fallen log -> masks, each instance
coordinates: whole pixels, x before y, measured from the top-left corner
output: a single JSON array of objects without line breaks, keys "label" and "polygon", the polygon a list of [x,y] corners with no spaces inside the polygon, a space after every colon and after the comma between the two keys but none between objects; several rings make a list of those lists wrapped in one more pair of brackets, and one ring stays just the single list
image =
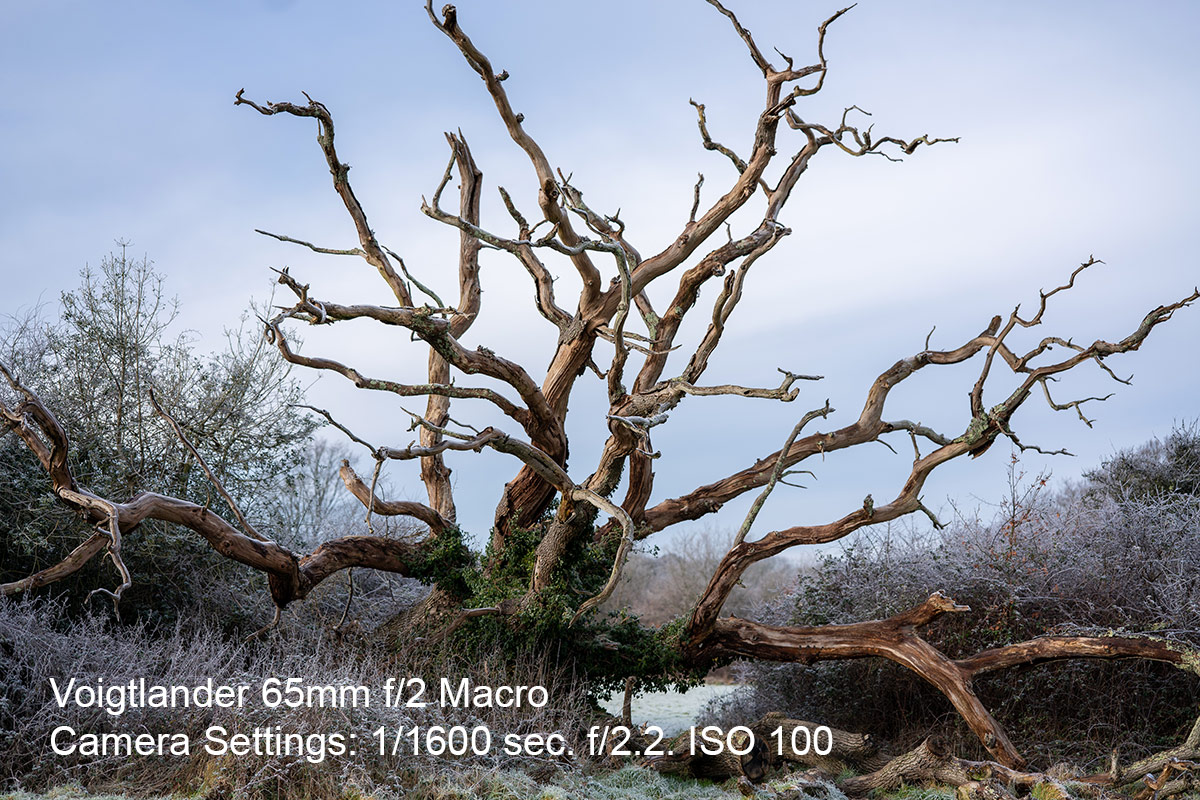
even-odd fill
[{"label": "fallen log", "polygon": [[1191,791],[1198,785],[1196,773],[1200,765],[1194,762],[1172,759],[1166,763],[1159,775],[1148,774],[1142,778],[1144,789],[1136,795],[1135,800],[1158,800]]},{"label": "fallen log", "polygon": [[1138,761],[1125,768],[1118,768],[1115,757],[1110,772],[1089,776],[1085,781],[1121,785],[1131,783],[1154,773],[1160,773],[1174,762],[1190,762],[1200,760],[1200,718],[1198,718],[1184,742],[1177,746],[1152,755]]},{"label": "fallen log", "polygon": [[[753,736],[749,738],[742,732],[735,733],[729,741],[735,751],[747,750],[740,755],[734,752],[706,753],[704,748],[693,749],[696,739],[686,732],[660,746],[661,753],[648,756],[641,763],[660,772],[721,781],[733,777],[745,777],[752,781],[762,781],[768,770],[791,764],[814,768],[831,777],[848,770],[858,772],[877,770],[889,763],[889,757],[881,752],[871,735],[847,732],[801,720],[790,719],[780,712],[772,712],[757,721],[745,726]],[[831,732],[831,746],[827,753],[819,754],[812,745],[801,751],[791,746],[793,741],[818,742],[817,729],[823,727]],[[650,739],[636,734],[632,741],[644,749]],[[808,733],[801,739],[793,736],[796,729],[805,729]]]},{"label": "fallen log", "polygon": [[[914,749],[891,760],[880,769],[868,774],[849,778],[839,783],[839,787],[847,796],[860,797],[874,790],[887,790],[897,788],[903,783],[931,783],[955,786],[960,800],[997,800],[1023,794],[1032,794],[1044,800],[1052,798],[1066,800],[1073,795],[1060,781],[1045,774],[1019,771],[996,762],[964,760],[953,755],[946,743],[938,737],[930,737]],[[1099,787],[1092,785],[1085,790],[1086,794],[1099,795]]]},{"label": "fallen log", "polygon": [[647,756],[642,763],[658,772],[712,780],[720,782],[734,777],[743,777],[756,782],[765,778],[765,746],[761,740],[747,741],[750,737],[740,731],[732,734],[727,741],[729,748],[695,746],[696,741],[692,733],[685,731],[662,745],[656,754]]},{"label": "fallen log", "polygon": [[[831,776],[836,776],[848,770],[860,773],[878,771],[890,761],[889,756],[881,752],[874,738],[869,734],[852,733],[801,720],[790,719],[780,712],[772,712],[748,726],[754,733],[757,740],[765,745],[765,756],[768,767],[778,767],[785,763],[797,764],[818,769]],[[817,730],[821,726],[831,731],[831,749],[825,754],[818,753],[815,747],[800,748],[792,747],[797,738],[795,734],[796,729],[807,729],[807,734],[799,740],[809,745],[817,742]]]}]

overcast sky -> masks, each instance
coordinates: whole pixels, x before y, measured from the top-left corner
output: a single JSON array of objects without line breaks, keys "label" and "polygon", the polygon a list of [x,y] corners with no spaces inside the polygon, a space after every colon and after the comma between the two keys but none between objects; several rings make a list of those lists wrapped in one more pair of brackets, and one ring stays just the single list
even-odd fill
[{"label": "overcast sky", "polygon": [[[856,418],[871,378],[899,358],[917,352],[934,324],[933,347],[953,347],[1063,278],[1090,253],[1103,260],[1025,341],[1052,334],[1084,341],[1125,337],[1149,309],[1187,294],[1200,279],[1197,124],[1200,54],[1194,44],[1200,7],[1188,2],[864,2],[830,29],[826,89],[797,107],[803,117],[833,124],[851,103],[871,112],[877,134],[959,136],[962,142],[921,150],[900,164],[822,151],[781,217],[794,233],[757,266],[707,381],[774,386],[777,367],[828,376],[794,403],[690,398],[656,434],[658,501],[735,471],[777,448],[796,418],[828,397],[838,410],[827,428]],[[203,346],[215,347],[251,302],[271,292],[270,267],[288,266],[322,298],[388,304],[387,289],[365,262],[319,256],[254,234],[259,227],[335,247],[354,246],[353,229],[333,190],[309,120],[264,117],[231,103],[238,88],[257,101],[321,99],[335,114],[340,152],[378,236],[445,297],[453,293],[457,235],[419,213],[420,196],[432,193],[448,158],[442,131],[462,129],[485,176],[484,225],[512,234],[494,187],[504,184],[530,216],[536,191],[523,155],[507,138],[481,83],[416,2],[66,2],[0,3],[0,205],[4,314],[56,297],[123,238],[155,262]],[[695,174],[703,171],[710,202],[736,177],[728,161],[701,148],[689,97],[706,104],[713,136],[747,154],[763,82],[726,20],[700,0],[645,3],[463,2],[458,19],[496,66],[512,73],[506,86],[529,131],[597,209],[622,212],[630,239],[647,255],[670,243],[687,217]],[[1015,420],[1027,441],[1079,454],[1073,459],[1025,456],[1024,468],[1066,478],[1197,415],[1199,307],[1157,330],[1140,352],[1109,362],[1136,381],[1094,412],[1095,430],[1034,398]],[[878,503],[895,494],[912,458],[902,439],[896,456],[880,446],[818,464],[810,490],[780,489],[761,516],[758,530],[837,518],[872,492]],[[542,374],[557,332],[532,310],[529,280],[517,264],[489,253],[484,262],[484,311],[465,343],[487,345]],[[421,380],[426,353],[397,332],[346,325],[303,331],[308,352],[339,356],[372,375]],[[411,437],[396,397],[364,397],[335,376],[304,376],[312,397],[375,442],[404,446]],[[974,365],[916,377],[896,395],[893,416],[917,419],[956,435],[965,424]],[[803,64],[813,58],[816,26],[836,4],[732,2],[765,51],[776,46]],[[1009,448],[998,445],[977,462],[948,464],[928,483],[926,504],[943,509],[998,497]],[[461,521],[474,533],[486,532],[502,483],[516,468],[505,455],[453,457]],[[603,386],[588,376],[571,408],[572,475],[580,481],[591,471],[604,431]],[[1059,400],[1109,390],[1097,369],[1058,386]],[[387,467],[395,494],[421,499],[415,464]],[[683,341],[694,346],[715,291],[708,290]],[[556,263],[560,304],[571,295],[572,269]],[[746,502],[731,504],[716,523],[736,527]],[[783,131],[781,155],[799,148],[791,132]],[[660,311],[672,291],[665,280],[654,296]],[[735,234],[752,228],[752,213],[735,218]],[[487,424],[485,410],[453,412]]]}]

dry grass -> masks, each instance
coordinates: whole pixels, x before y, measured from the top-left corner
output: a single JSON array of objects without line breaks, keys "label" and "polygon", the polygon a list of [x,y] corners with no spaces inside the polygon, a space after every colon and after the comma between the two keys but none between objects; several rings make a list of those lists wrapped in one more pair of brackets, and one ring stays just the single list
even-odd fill
[{"label": "dry grass", "polygon": [[[368,794],[349,787],[338,795],[313,794],[313,800],[332,800],[339,797],[348,800],[488,800],[733,800],[744,796],[731,785],[718,785],[662,775],[642,768],[627,767],[623,769],[594,774],[581,770],[562,771],[546,782],[540,783],[524,772],[513,770],[447,769],[427,774],[403,791],[379,789]],[[22,791],[0,795],[0,800],[132,800],[130,795],[90,794],[78,784],[70,784],[37,794]],[[845,800],[838,793],[819,800]],[[766,788],[762,796],[772,796]]]},{"label": "dry grass", "polygon": [[[505,755],[499,741],[505,733],[562,733],[578,753],[587,749],[577,738],[591,712],[587,698],[572,686],[571,677],[543,659],[464,664],[449,657],[412,652],[386,653],[333,641],[321,631],[295,625],[263,644],[232,643],[213,627],[201,624],[154,636],[138,626],[116,627],[94,616],[65,620],[54,602],[0,600],[0,787],[39,790],[72,784],[91,791],[109,791],[136,786],[138,795],[196,792],[205,797],[331,798],[391,794],[402,797],[421,784],[437,785],[445,775],[520,769],[548,777],[572,765],[546,756]],[[117,683],[143,676],[150,685],[198,685],[211,676],[216,684],[249,684],[251,702],[239,709],[135,709],[117,718],[95,708],[58,707],[48,680]],[[539,684],[558,690],[548,706],[540,709],[382,707],[379,692],[388,677],[424,676],[434,687],[440,675],[469,678],[483,684]],[[203,752],[204,732],[212,724],[248,734],[257,727],[278,726],[283,732],[357,734],[357,754],[313,764],[302,755],[215,757]],[[191,756],[90,758],[52,755],[48,746],[50,731],[63,724],[82,732],[189,733],[193,744]],[[390,729],[413,726],[487,725],[497,742],[489,754],[478,756],[380,756],[372,732],[382,726]],[[270,677],[302,676],[308,685],[363,685],[372,688],[372,707],[264,708],[258,700],[257,687]]]}]

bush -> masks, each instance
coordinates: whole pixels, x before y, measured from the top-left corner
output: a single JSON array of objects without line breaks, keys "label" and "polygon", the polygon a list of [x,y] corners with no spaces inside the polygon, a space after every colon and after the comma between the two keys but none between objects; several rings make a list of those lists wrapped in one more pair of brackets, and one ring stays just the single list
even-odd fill
[{"label": "bush", "polygon": [[[212,484],[150,402],[152,389],[250,519],[259,521],[268,535],[279,535],[275,511],[290,488],[280,477],[294,475],[311,453],[314,422],[295,406],[303,396],[287,365],[261,336],[247,327],[226,333],[226,348],[216,353],[200,354],[186,332],[176,332],[177,303],[165,293],[164,281],[148,260],[129,257],[124,247],[103,259],[96,270],[84,269],[79,287],[62,294],[57,316],[45,317],[39,308],[0,327],[0,357],[27,387],[37,392],[65,428],[71,442],[71,467],[81,486],[121,502],[143,491],[156,491],[225,510]],[[126,538],[122,555],[135,576],[121,612],[168,623],[204,604],[229,609],[245,605],[236,595],[245,575],[192,533],[147,520]],[[17,436],[0,440],[0,583],[19,579],[57,562],[91,533],[88,526],[51,494],[45,472]],[[98,586],[114,586],[115,570],[98,557],[56,590],[68,590],[77,602]]]}]

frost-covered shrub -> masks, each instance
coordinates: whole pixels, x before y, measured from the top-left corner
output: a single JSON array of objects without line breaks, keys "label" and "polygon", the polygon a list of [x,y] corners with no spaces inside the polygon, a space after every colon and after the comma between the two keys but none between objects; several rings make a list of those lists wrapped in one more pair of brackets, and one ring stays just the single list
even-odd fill
[{"label": "frost-covered shrub", "polygon": [[[17,786],[35,790],[75,782],[94,792],[118,788],[141,795],[196,792],[202,797],[345,798],[371,795],[407,797],[411,788],[461,770],[541,769],[550,775],[563,764],[559,758],[506,755],[501,739],[505,734],[562,733],[576,752],[585,752],[587,743],[576,740],[590,711],[586,697],[570,689],[570,678],[544,659],[464,662],[427,652],[377,650],[330,636],[327,629],[307,624],[290,624],[261,642],[230,641],[217,627],[201,621],[169,631],[152,631],[141,625],[118,625],[98,616],[64,617],[61,604],[42,600],[0,600],[0,792]],[[116,684],[144,676],[148,685],[201,685],[211,678],[215,685],[249,685],[248,702],[243,708],[138,708],[115,717],[99,707],[59,706],[49,679],[64,683],[73,677],[81,684]],[[356,735],[350,743],[357,753],[314,763],[308,752],[286,755],[213,756],[203,751],[207,729],[216,724],[239,734],[272,727],[283,733]],[[187,733],[191,740],[191,756],[90,757],[53,755],[48,747],[51,731],[64,724],[80,732]],[[423,731],[434,725],[487,726],[495,740],[487,755],[380,755],[375,731],[382,726],[391,733],[418,725]],[[438,705],[437,683],[441,675],[485,685],[543,685],[555,694],[545,708],[451,708]],[[307,686],[367,686],[371,692],[371,706],[263,707],[259,690],[266,679],[300,676]],[[423,677],[429,684],[426,708],[383,706],[380,692],[387,678]]]}]

